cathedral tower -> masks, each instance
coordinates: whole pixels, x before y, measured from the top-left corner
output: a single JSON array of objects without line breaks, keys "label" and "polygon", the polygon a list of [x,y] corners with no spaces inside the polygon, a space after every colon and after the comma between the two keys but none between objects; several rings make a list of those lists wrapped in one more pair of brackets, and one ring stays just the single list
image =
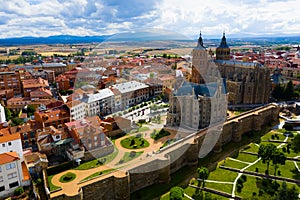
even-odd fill
[{"label": "cathedral tower", "polygon": [[200,31],[200,34],[197,45],[193,50],[192,53],[192,77],[191,81],[195,83],[205,83],[203,77],[206,73],[207,69],[207,65],[208,61],[206,49],[203,44],[203,41],[202,36]]},{"label": "cathedral tower", "polygon": [[230,50],[229,45],[228,47],[226,40],[225,33],[224,31],[223,36],[221,40],[221,43],[220,44],[218,48],[217,46],[216,53],[216,60],[230,60]]}]

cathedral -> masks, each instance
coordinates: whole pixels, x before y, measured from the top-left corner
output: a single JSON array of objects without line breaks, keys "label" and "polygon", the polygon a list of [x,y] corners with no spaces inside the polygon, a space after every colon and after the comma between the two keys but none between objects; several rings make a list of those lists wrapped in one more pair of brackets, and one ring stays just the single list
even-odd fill
[{"label": "cathedral", "polygon": [[193,51],[192,56],[193,56],[192,63],[192,76],[191,81],[195,83],[202,83],[214,81],[216,77],[220,76],[226,80],[226,86],[228,94],[228,105],[253,104],[261,104],[268,103],[271,90],[271,85],[270,72],[268,68],[263,66],[259,63],[245,62],[230,60],[230,49],[226,41],[225,32],[223,34],[220,45],[216,49],[216,56],[214,60],[212,57],[212,51],[210,50],[207,57],[207,51],[203,44],[201,33],[200,35],[197,46]]},{"label": "cathedral", "polygon": [[249,63],[230,60],[230,49],[227,43],[224,32],[220,44],[216,49],[216,57],[214,58],[211,50],[209,51],[204,47],[201,32],[197,44],[192,53],[192,71],[191,82],[183,80],[178,80],[170,97],[170,105],[169,112],[167,116],[167,126],[175,126],[193,130],[197,130],[226,121],[227,105],[254,104],[260,104],[267,103],[269,99],[271,86],[270,75],[269,70],[258,63]]}]

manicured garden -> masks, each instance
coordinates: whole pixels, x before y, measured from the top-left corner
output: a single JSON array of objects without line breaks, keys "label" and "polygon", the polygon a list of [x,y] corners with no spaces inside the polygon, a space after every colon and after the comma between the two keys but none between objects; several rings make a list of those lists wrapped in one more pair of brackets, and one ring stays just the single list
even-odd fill
[{"label": "manicured garden", "polygon": [[142,138],[141,134],[139,134],[135,136],[131,136],[126,138],[122,140],[121,139],[121,143],[122,147],[129,149],[139,149],[149,147],[149,143],[146,139]]},{"label": "manicured garden", "polygon": [[[252,143],[246,145],[226,159],[219,162],[215,170],[211,171],[207,177],[201,179],[205,179],[205,187],[208,188],[247,199],[254,199],[263,197],[267,199],[278,197],[286,196],[290,199],[298,199],[298,193],[300,189],[297,184],[286,181],[281,181],[266,177],[252,176],[242,172],[238,173],[225,168],[226,169],[220,168],[223,166],[239,170],[243,169],[246,171],[255,172],[264,175],[274,175],[278,177],[300,180],[300,173],[296,167],[294,161],[286,160],[286,157],[293,157],[300,156],[300,136],[295,136],[299,133],[293,132],[288,133],[283,129],[278,130],[272,130],[260,138],[260,142],[258,144]],[[202,184],[195,177],[191,180],[189,186],[184,189],[185,193],[186,194],[195,199],[199,199],[199,191]],[[225,197],[214,195],[216,199],[227,199]],[[170,194],[166,194],[161,197],[161,199],[167,199]],[[232,191],[234,187],[236,191]],[[284,194],[288,191],[287,195]]]},{"label": "manicured garden", "polygon": [[134,151],[130,151],[132,152],[125,152],[124,156],[122,158],[118,163],[119,164],[123,164],[132,160],[138,157],[142,154],[143,154],[143,151],[138,152]]},{"label": "manicured garden", "polygon": [[163,129],[161,129],[161,130],[157,132],[158,131],[154,130],[153,131],[151,134],[151,138],[155,140],[158,140],[162,138],[170,135],[170,132],[167,131]]},{"label": "manicured garden", "polygon": [[114,151],[114,152],[111,153],[111,154],[104,156],[100,158],[85,162],[78,166],[73,168],[73,169],[80,170],[85,170],[101,166],[102,165],[106,164],[110,162],[116,157],[118,153],[118,149],[116,147]]},{"label": "manicured garden", "polygon": [[49,190],[52,191],[60,189],[61,187],[56,186],[52,183],[52,179],[54,175],[52,175],[48,176],[48,178]]},{"label": "manicured garden", "polygon": [[75,174],[71,172],[67,172],[67,173],[61,176],[59,180],[61,183],[65,183],[73,181],[76,177],[76,174]]}]

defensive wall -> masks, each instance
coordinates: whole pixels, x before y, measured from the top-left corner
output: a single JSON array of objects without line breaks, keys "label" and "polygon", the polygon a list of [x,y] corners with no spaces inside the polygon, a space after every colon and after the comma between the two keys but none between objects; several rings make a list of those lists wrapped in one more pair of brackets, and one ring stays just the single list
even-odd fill
[{"label": "defensive wall", "polygon": [[[207,134],[213,134],[214,129],[208,128],[193,133],[171,144],[155,153],[147,159],[137,163],[135,166],[131,166],[123,171],[118,171],[92,179],[83,183],[78,183],[80,188],[77,196],[70,197],[64,194],[60,191],[53,192],[49,194],[49,198],[57,200],[66,199],[72,199],[76,200],[83,199],[93,200],[104,199],[130,199],[130,193],[134,192],[156,183],[168,183],[170,180],[170,175],[180,169],[187,165],[196,166],[198,162],[198,157],[200,149]],[[242,135],[248,132],[259,131],[266,127],[278,122],[278,118],[280,107],[274,104],[269,104],[262,107],[257,108],[228,119],[221,128],[221,134],[218,135],[217,142],[213,150],[217,152],[223,151],[221,146],[229,142],[240,142],[242,138]]]}]

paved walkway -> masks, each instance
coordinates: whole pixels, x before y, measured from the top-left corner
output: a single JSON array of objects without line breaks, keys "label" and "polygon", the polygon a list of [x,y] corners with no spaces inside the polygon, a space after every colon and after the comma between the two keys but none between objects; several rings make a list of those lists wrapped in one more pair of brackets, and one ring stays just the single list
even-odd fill
[{"label": "paved walkway", "polygon": [[238,179],[240,178],[243,173],[242,172],[248,168],[255,164],[261,160],[261,158],[258,158],[258,159],[251,163],[247,166],[241,169],[241,173],[238,173],[238,175],[235,180],[233,185],[232,192],[232,197],[235,197],[235,190],[237,183]]},{"label": "paved walkway", "polygon": [[[56,186],[61,187],[61,191],[58,193],[64,193],[67,195],[72,196],[77,194],[80,187],[78,183],[85,178],[97,172],[109,169],[118,169],[117,171],[111,173],[118,173],[119,170],[124,171],[150,157],[152,157],[153,153],[160,149],[164,142],[171,138],[175,137],[175,133],[171,133],[171,136],[164,137],[157,141],[153,140],[150,136],[154,129],[158,130],[158,129],[162,128],[164,123],[158,124],[153,123],[147,125],[150,129],[150,130],[138,133],[130,134],[115,140],[115,146],[118,150],[117,156],[109,163],[98,167],[85,170],[68,170],[60,173],[53,176],[51,183]],[[120,141],[128,137],[137,135],[138,134],[142,134],[143,138],[149,142],[149,147],[138,149],[129,149],[122,147]],[[143,151],[144,153],[138,157],[132,160],[122,164],[119,164],[119,161],[122,159],[126,152],[130,152],[134,151],[138,152]],[[67,172],[71,172],[77,175],[74,180],[67,183],[60,183],[59,178],[63,175],[67,173]],[[161,121],[165,121],[166,117],[167,116],[163,116]]]},{"label": "paved walkway", "polygon": [[230,160],[238,162],[249,165],[250,163],[251,165],[251,163],[243,161],[229,157],[229,161]]}]

